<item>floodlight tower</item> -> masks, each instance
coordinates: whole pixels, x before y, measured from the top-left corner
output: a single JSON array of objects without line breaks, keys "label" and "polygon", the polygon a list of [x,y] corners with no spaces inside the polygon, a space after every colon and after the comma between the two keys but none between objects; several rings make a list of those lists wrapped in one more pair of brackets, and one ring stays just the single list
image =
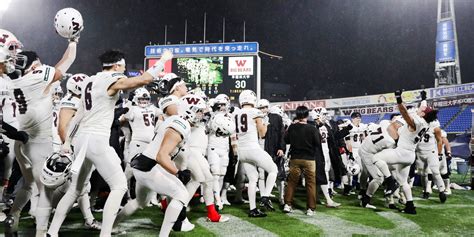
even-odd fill
[{"label": "floodlight tower", "polygon": [[454,0],[438,0],[437,34],[436,41],[435,75],[435,87],[458,84],[461,84],[460,66],[458,44],[456,28]]}]

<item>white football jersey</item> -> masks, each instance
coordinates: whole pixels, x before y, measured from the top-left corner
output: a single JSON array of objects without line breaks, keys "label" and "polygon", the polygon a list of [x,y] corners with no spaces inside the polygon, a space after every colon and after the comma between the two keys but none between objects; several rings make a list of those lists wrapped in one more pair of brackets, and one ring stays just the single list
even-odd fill
[{"label": "white football jersey", "polygon": [[363,141],[360,148],[363,151],[371,154],[375,154],[383,150],[384,149],[390,148],[394,148],[395,146],[395,142],[394,140],[382,126],[379,126],[377,132],[373,132],[366,137]]},{"label": "white football jersey", "polygon": [[243,147],[254,146],[259,146],[258,135],[257,127],[255,119],[258,118],[263,118],[264,114],[259,110],[255,108],[241,108],[234,116],[236,127],[237,138],[239,148]]},{"label": "white football jersey", "polygon": [[[412,132],[409,129],[408,125],[405,120],[404,122],[403,120],[403,126],[398,129],[399,139],[397,144],[397,148],[398,147],[409,150],[415,152],[416,147],[418,143],[422,140],[424,135],[428,129],[429,126],[423,118],[415,114],[410,115],[413,119],[416,127],[416,131]],[[400,121],[402,120],[398,120],[396,121]]]},{"label": "white football jersey", "polygon": [[52,134],[53,144],[54,146],[58,146],[62,144],[59,134],[58,128],[59,120],[59,110],[58,106],[54,106],[53,108],[52,115]]},{"label": "white football jersey", "polygon": [[27,132],[31,139],[39,139],[51,137],[52,113],[53,105],[52,101],[53,87],[50,88],[49,91],[45,91],[54,78],[55,72],[55,68],[46,65],[42,65],[31,72],[17,79],[11,81],[12,83],[13,94],[18,106],[18,113],[19,129]]},{"label": "white football jersey", "polygon": [[191,131],[191,127],[189,123],[178,116],[174,115],[167,118],[159,127],[155,135],[152,140],[142,153],[144,155],[151,159],[156,159],[157,154],[160,149],[165,134],[168,128],[171,128],[178,132],[182,137],[182,141],[178,145],[173,152],[172,156],[178,152],[179,148],[183,146],[190,136]]},{"label": "white football jersey", "polygon": [[208,137],[206,133],[206,127],[204,123],[199,123],[191,127],[191,131],[190,138],[188,143],[189,147],[193,147],[203,149],[201,150],[207,149],[208,145]]},{"label": "white football jersey", "polygon": [[144,108],[137,106],[133,106],[129,107],[129,111],[123,115],[122,115],[129,123],[132,131],[132,135],[131,140],[136,141],[141,141],[147,143],[151,141],[154,135],[154,131],[155,121],[160,114],[158,109],[154,105],[150,105]]},{"label": "white football jersey", "polygon": [[[211,131],[208,136],[208,147],[216,148],[221,149],[228,150],[229,148],[229,137],[216,136],[215,131]],[[217,114],[227,114],[224,112],[217,112],[212,115],[214,116]],[[232,117],[232,115],[228,115],[231,117]]]},{"label": "white football jersey", "polygon": [[351,129],[349,134],[346,138],[351,141],[351,144],[353,149],[357,149],[361,147],[363,136],[364,138],[367,129],[367,125],[362,123],[360,123],[359,126],[355,126],[353,123],[353,128]]},{"label": "white football jersey", "polygon": [[430,123],[428,129],[424,135],[423,136],[421,140],[418,144],[417,149],[419,151],[427,151],[432,152],[430,151],[436,150],[437,142],[435,136],[434,129],[441,126],[438,120],[437,120]]},{"label": "white football jersey", "polygon": [[328,132],[327,127],[323,125],[324,126],[319,127],[319,129],[321,137],[321,142],[322,146],[323,154],[329,154],[328,139]]},{"label": "white football jersey", "polygon": [[86,80],[83,85],[84,85],[81,98],[84,109],[83,117],[79,127],[79,132],[82,132],[107,136],[110,136],[111,127],[113,122],[115,105],[119,97],[119,92],[112,96],[109,96],[107,92],[110,86],[120,79],[126,77],[124,74],[116,72],[104,71],[105,72],[100,72]]},{"label": "white football jersey", "polygon": [[16,128],[18,128],[18,122],[17,117],[18,111],[18,107],[12,93],[12,84],[9,78],[5,76],[5,78],[0,77],[0,103],[2,111],[3,117],[3,121],[12,126]]}]

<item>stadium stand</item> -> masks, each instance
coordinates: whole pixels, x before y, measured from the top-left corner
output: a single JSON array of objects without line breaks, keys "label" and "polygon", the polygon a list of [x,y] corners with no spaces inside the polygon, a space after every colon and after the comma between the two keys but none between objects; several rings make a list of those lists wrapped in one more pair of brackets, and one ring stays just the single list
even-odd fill
[{"label": "stadium stand", "polygon": [[472,125],[472,116],[471,111],[474,107],[472,104],[471,106],[467,106],[454,120],[445,128],[446,132],[458,132],[462,133],[467,131],[471,129]]}]

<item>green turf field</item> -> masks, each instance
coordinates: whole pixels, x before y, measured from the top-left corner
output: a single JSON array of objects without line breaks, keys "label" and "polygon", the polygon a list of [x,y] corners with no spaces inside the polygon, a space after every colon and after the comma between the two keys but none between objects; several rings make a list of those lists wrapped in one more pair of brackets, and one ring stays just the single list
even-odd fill
[{"label": "green turf field", "polygon": [[[453,195],[449,196],[446,204],[440,204],[435,189],[431,198],[427,200],[420,199],[421,189],[417,186],[413,191],[418,214],[414,215],[402,214],[384,207],[384,202],[379,193],[373,202],[379,210],[364,209],[359,207],[355,195],[349,197],[337,195],[334,200],[343,204],[338,209],[330,209],[321,205],[317,206],[316,215],[312,217],[305,216],[303,212],[305,208],[304,190],[300,188],[296,198],[294,208],[298,210],[291,214],[285,214],[279,209],[274,212],[268,212],[268,218],[247,218],[248,205],[243,205],[227,207],[221,213],[230,216],[231,220],[226,223],[209,223],[205,221],[206,212],[203,204],[192,207],[193,211],[187,214],[192,223],[196,224],[196,228],[190,233],[172,233],[172,236],[308,236],[326,235],[331,236],[350,236],[354,235],[387,236],[474,236],[474,191],[453,190]],[[121,224],[121,229],[127,232],[124,236],[157,236],[163,215],[157,207],[149,207],[138,212],[130,219]],[[74,208],[63,225],[60,236],[98,236],[98,232],[86,231],[82,229],[82,219],[79,209]],[[34,226],[32,219],[21,219],[19,236],[33,236]],[[454,175],[453,179],[459,182],[463,177]],[[101,214],[96,212],[95,216],[100,220]],[[3,227],[0,228],[3,233]]]}]

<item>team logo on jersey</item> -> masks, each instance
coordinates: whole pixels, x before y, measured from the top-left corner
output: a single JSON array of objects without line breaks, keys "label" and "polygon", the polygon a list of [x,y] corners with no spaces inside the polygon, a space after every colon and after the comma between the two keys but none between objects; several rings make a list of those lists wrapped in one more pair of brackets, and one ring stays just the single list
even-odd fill
[{"label": "team logo on jersey", "polygon": [[198,104],[201,99],[200,98],[192,97],[191,98],[187,97],[188,98],[185,98],[188,104],[190,104],[194,105]]}]

